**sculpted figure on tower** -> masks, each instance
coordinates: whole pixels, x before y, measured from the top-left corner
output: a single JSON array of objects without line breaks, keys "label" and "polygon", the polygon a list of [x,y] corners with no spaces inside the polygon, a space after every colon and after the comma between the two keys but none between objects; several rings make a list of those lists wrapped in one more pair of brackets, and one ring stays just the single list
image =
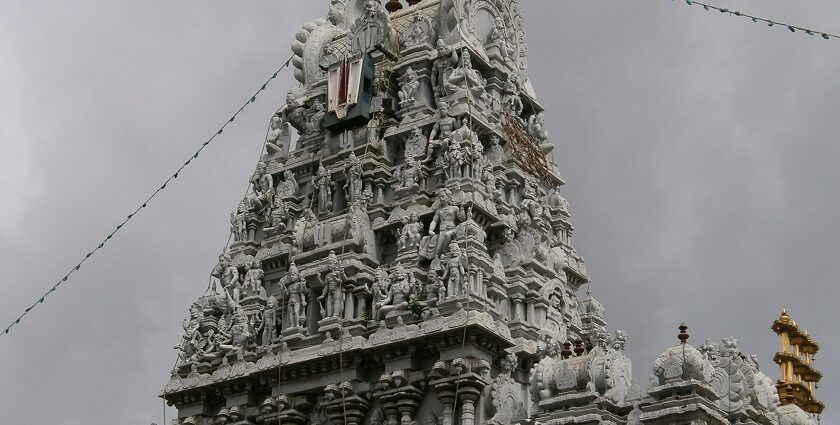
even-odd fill
[{"label": "sculpted figure on tower", "polygon": [[321,266],[318,277],[319,281],[323,286],[323,291],[319,299],[321,303],[321,316],[324,318],[337,318],[342,316],[344,311],[344,283],[347,279],[342,266],[334,251],[329,254],[326,265]]},{"label": "sculpted figure on tower", "polygon": [[421,252],[421,257],[430,260],[437,258],[447,248],[455,233],[458,224],[466,219],[466,212],[464,206],[456,203],[450,190],[443,187],[438,193],[438,199],[437,203],[438,207],[430,224],[427,236],[422,239],[420,244]]}]

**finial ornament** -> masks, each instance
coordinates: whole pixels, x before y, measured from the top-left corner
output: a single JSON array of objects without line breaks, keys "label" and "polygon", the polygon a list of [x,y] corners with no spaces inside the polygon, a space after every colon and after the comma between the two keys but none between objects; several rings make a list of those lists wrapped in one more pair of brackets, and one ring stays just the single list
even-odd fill
[{"label": "finial ornament", "polygon": [[683,321],[678,328],[680,331],[678,338],[679,339],[681,343],[686,343],[690,336],[687,332],[688,328],[688,327]]}]

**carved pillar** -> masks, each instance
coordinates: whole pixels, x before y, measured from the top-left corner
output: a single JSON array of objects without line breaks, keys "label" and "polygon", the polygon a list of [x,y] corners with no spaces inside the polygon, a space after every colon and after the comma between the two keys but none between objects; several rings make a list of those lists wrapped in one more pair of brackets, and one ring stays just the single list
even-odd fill
[{"label": "carved pillar", "polygon": [[355,308],[354,297],[351,289],[346,287],[345,292],[344,318],[344,319],[349,320],[353,319],[355,315]]},{"label": "carved pillar", "polygon": [[367,299],[366,294],[362,293],[356,293],[356,318],[360,318],[364,317],[367,313]]},{"label": "carved pillar", "polygon": [[461,402],[461,425],[475,425],[476,413],[475,404],[481,393],[477,388],[467,387],[466,388],[460,389],[458,395]]},{"label": "carved pillar", "polygon": [[442,425],[454,425],[454,414],[455,394],[454,387],[449,383],[435,385],[435,389],[439,399],[443,407],[442,412]]},{"label": "carved pillar", "polygon": [[523,306],[523,298],[520,294],[516,296],[514,296],[512,300],[514,305],[514,309],[513,320],[525,320],[525,316]]}]

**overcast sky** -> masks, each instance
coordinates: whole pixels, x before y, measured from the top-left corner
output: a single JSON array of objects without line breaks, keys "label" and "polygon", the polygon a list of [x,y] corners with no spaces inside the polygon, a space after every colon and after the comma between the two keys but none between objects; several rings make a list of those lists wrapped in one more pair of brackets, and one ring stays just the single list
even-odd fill
[{"label": "overcast sky", "polygon": [[[686,320],[695,346],[707,338],[738,337],[743,352],[759,354],[762,368],[775,380],[779,373],[771,358],[780,347],[769,327],[783,306],[823,344],[816,364],[826,375],[818,395],[829,404],[824,423],[838,424],[840,344],[837,337],[840,234],[838,230],[840,134],[840,40],[827,41],[665,0],[522,0],[530,42],[530,75],[548,117],[576,226],[575,245],[587,260],[596,297],[605,304],[610,327],[628,330],[636,379],[645,387],[655,357],[676,342],[676,325]],[[0,328],[7,324],[82,257],[196,148],[289,56],[292,37],[305,21],[325,15],[327,0],[222,1],[0,0]],[[229,213],[248,184],[270,117],[283,100],[293,78],[286,72],[207,152],[104,250],[0,343],[0,411],[5,424],[162,424],[163,404],[157,396],[173,367],[180,326],[191,302],[205,290],[208,275],[227,237]],[[761,0],[727,0],[723,5],[840,34],[840,6],[836,1],[776,2]]]}]

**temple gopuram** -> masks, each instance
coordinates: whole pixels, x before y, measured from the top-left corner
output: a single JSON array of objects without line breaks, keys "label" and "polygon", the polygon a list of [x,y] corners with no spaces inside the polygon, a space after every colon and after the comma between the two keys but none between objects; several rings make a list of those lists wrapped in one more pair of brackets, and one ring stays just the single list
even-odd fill
[{"label": "temple gopuram", "polygon": [[573,227],[543,108],[528,75],[528,49],[523,17],[516,0],[334,0],[325,3],[326,16],[303,24],[292,43],[294,73],[298,82],[270,121],[265,148],[250,178],[251,188],[230,214],[231,243],[218,259],[208,290],[193,303],[176,346],[178,360],[161,395],[178,413],[171,425],[509,425],[513,424],[648,425],[811,425],[824,407],[813,394],[821,375],[812,364],[819,345],[785,313],[772,325],[783,344],[774,359],[782,371],[778,382],[759,370],[758,357],[742,354],[734,337],[693,347],[683,324],[673,343],[637,381],[625,351],[630,339],[624,331],[608,329],[603,306],[587,291],[590,279],[585,262],[572,245]]}]

